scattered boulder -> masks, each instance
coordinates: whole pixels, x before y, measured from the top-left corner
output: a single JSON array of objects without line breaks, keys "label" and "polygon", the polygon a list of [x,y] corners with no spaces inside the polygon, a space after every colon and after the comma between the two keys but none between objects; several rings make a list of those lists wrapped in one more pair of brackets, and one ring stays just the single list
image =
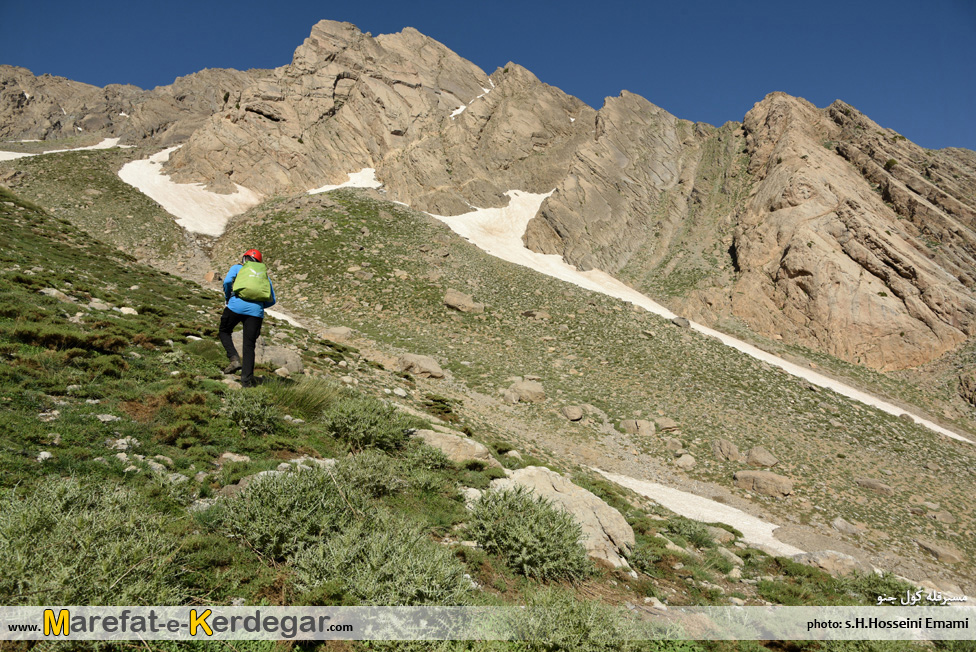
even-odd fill
[{"label": "scattered boulder", "polygon": [[735,462],[741,460],[741,453],[735,444],[728,440],[724,439],[713,441],[711,446],[713,454],[717,459]]},{"label": "scattered boulder", "polygon": [[52,288],[44,288],[38,291],[43,295],[49,296],[58,300],[59,301],[67,303],[72,303],[75,301],[62,292],[56,289]]},{"label": "scattered boulder", "polygon": [[[286,367],[291,374],[300,374],[304,372],[304,366],[300,355],[297,350],[277,345],[265,345],[263,337],[258,337],[255,347],[255,363],[273,368]],[[238,352],[243,351],[243,331],[235,331],[232,336],[234,344]]]},{"label": "scattered boulder", "polygon": [[894,495],[894,488],[878,480],[867,478],[856,478],[855,483],[860,486],[883,495]]},{"label": "scattered boulder", "polygon": [[327,339],[336,342],[345,342],[352,338],[353,332],[351,328],[345,327],[333,327],[323,331],[322,336]]},{"label": "scattered boulder", "polygon": [[682,455],[675,461],[675,465],[682,469],[687,471],[692,469],[696,466],[697,462],[695,458],[691,455],[686,453]]},{"label": "scattered boulder", "polygon": [[533,380],[523,380],[514,383],[509,389],[518,395],[519,402],[541,402],[545,400],[546,396],[543,385],[537,381]]},{"label": "scattered boulder", "polygon": [[779,460],[765,448],[761,446],[755,446],[748,451],[746,460],[747,464],[753,466],[772,467],[778,464]]},{"label": "scattered boulder", "polygon": [[465,502],[466,509],[472,509],[474,505],[481,497],[483,492],[475,488],[467,487],[463,487],[460,492]]},{"label": "scattered boulder", "polygon": [[917,539],[916,542],[920,548],[933,555],[937,560],[951,564],[960,563],[965,560],[963,553],[951,545],[943,543],[938,543],[927,540]]},{"label": "scattered boulder", "polygon": [[228,463],[246,463],[251,461],[248,455],[240,455],[229,452],[224,452],[215,462],[218,467]]},{"label": "scattered boulder", "polygon": [[690,322],[687,318],[681,317],[675,317],[670,320],[672,324],[682,328],[690,328]]},{"label": "scattered boulder", "polygon": [[413,354],[404,354],[397,359],[397,369],[401,372],[408,372],[420,377],[435,378],[444,378],[444,373],[438,362],[429,356]]},{"label": "scattered boulder", "polygon": [[719,544],[725,544],[734,541],[735,535],[731,532],[725,529],[713,526],[705,526],[712,540]]},{"label": "scattered boulder", "polygon": [[564,406],[561,410],[562,415],[569,420],[575,422],[582,420],[584,414],[582,409],[578,406]]},{"label": "scattered boulder", "polygon": [[785,497],[794,493],[793,486],[793,481],[786,477],[767,471],[757,471],[746,470],[736,472],[733,477],[735,485],[740,488],[775,497]]},{"label": "scattered boulder", "polygon": [[570,513],[583,529],[583,544],[591,558],[603,560],[615,567],[627,567],[624,557],[634,548],[636,541],[633,530],[621,514],[591,492],[574,484],[563,476],[545,467],[529,466],[514,472],[510,477],[495,480],[490,484],[493,489],[507,489],[519,484],[548,499],[556,506]]},{"label": "scattered boulder", "polygon": [[675,421],[667,417],[660,417],[654,420],[659,431],[663,432],[667,432],[677,430],[679,429],[679,424]]},{"label": "scattered boulder", "polygon": [[633,419],[623,419],[620,426],[622,431],[629,434],[635,434],[643,436],[649,436],[655,434],[655,427],[653,423],[647,420]]},{"label": "scattered boulder", "polygon": [[522,313],[523,316],[542,321],[551,319],[551,315],[547,311],[541,310],[527,310]]},{"label": "scattered boulder", "polygon": [[737,567],[743,567],[745,562],[742,558],[727,549],[720,546],[716,548],[719,555]]},{"label": "scattered boulder", "polygon": [[811,552],[794,555],[792,559],[799,563],[818,568],[835,577],[845,576],[856,572],[864,574],[871,573],[875,570],[871,565],[846,554],[831,550],[822,550],[824,551]]},{"label": "scattered boulder", "polygon": [[469,461],[478,461],[490,467],[501,467],[500,463],[492,456],[488,448],[478,442],[463,436],[439,432],[432,430],[421,429],[415,432],[414,436],[420,438],[427,444],[442,451],[452,462],[463,463]]},{"label": "scattered boulder", "polygon": [[36,459],[37,462],[42,463],[47,460],[53,458],[53,454],[47,451],[40,451]]},{"label": "scattered boulder", "polygon": [[831,521],[831,526],[836,530],[844,534],[850,535],[854,536],[860,534],[860,529],[856,526],[850,523],[841,517],[838,517]]},{"label": "scattered boulder", "polygon": [[518,451],[513,449],[508,451],[504,453],[504,456],[515,459],[520,461],[523,459],[521,455]]},{"label": "scattered boulder", "polygon": [[136,316],[139,314],[137,310],[133,308],[129,307],[121,307],[120,310],[121,314],[132,316]]},{"label": "scattered boulder", "polygon": [[475,302],[472,296],[463,293],[453,289],[448,289],[443,299],[444,304],[449,308],[466,313],[478,314],[483,313],[485,307],[483,303]]}]

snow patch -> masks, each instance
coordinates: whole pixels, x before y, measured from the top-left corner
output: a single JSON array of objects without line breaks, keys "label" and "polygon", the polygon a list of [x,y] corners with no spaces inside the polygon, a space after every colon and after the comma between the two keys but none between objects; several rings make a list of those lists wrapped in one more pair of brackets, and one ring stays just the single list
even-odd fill
[{"label": "snow patch", "polygon": [[31,95],[28,92],[24,91],[23,94],[26,100],[30,100],[31,99]]},{"label": "snow patch", "polygon": [[269,309],[265,309],[264,311],[266,315],[273,317],[273,318],[285,321],[294,326],[301,328],[305,328],[302,324],[295,319],[282,312]]},{"label": "snow patch", "polygon": [[[98,150],[114,148],[118,146],[119,138],[107,138],[95,145],[82,147],[71,149],[64,149],[52,150],[35,154],[29,153],[24,153],[0,151],[0,161],[7,161],[27,157],[40,155],[73,151]],[[19,142],[42,142],[37,140],[24,140]]]},{"label": "snow patch", "polygon": [[606,478],[641,495],[650,498],[664,507],[684,517],[707,523],[721,522],[731,526],[742,532],[743,541],[770,554],[788,557],[806,552],[776,539],[773,532],[779,527],[733,507],[693,494],[652,482],[639,480],[627,476],[609,473],[598,469],[593,469]]},{"label": "snow patch", "polygon": [[177,223],[188,231],[214,236],[222,235],[229,219],[260,203],[263,197],[253,191],[235,183],[236,193],[224,195],[208,191],[203,184],[179,184],[171,181],[169,176],[162,172],[162,165],[179,146],[161,151],[147,159],[129,162],[119,170],[118,176],[124,181],[160,204],[164,209],[175,217]]},{"label": "snow patch", "polygon": [[[514,190],[506,193],[510,198],[509,205],[501,208],[477,209],[469,213],[452,217],[431,215],[449,226],[454,231],[488,253],[507,261],[524,266],[583,288],[630,302],[664,318],[673,319],[676,315],[656,302],[600,270],[581,271],[568,264],[558,255],[547,255],[534,252],[524,246],[522,239],[529,221],[537,214],[543,201],[553,193],[535,194]],[[777,367],[794,376],[895,416],[906,414],[906,410],[806,368],[789,362],[739,340],[691,321],[691,328],[747,355]],[[971,444],[976,443],[917,415],[908,413],[918,424],[947,437]]]},{"label": "snow patch", "polygon": [[462,113],[472,104],[477,100],[484,97],[491,92],[494,88],[493,82],[489,78],[492,88],[490,89],[482,88],[483,93],[475,97],[470,103],[462,105],[450,114],[452,120]]},{"label": "snow patch", "polygon": [[342,184],[334,185],[326,185],[319,188],[307,191],[309,195],[318,194],[342,188],[350,187],[357,188],[380,188],[383,184],[377,180],[374,168],[364,168],[359,172],[348,174],[348,180]]},{"label": "snow patch", "polygon": [[123,112],[120,112],[118,115],[122,117],[130,117],[127,113]]}]

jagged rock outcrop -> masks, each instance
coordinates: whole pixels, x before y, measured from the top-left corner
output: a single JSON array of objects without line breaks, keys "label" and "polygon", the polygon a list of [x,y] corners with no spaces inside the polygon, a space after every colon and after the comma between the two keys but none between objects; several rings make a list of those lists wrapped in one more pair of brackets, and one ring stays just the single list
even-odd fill
[{"label": "jagged rock outcrop", "polygon": [[123,144],[139,144],[149,141],[162,147],[182,143],[214,113],[237,102],[242,88],[270,72],[257,70],[244,72],[227,69],[209,69],[179,78],[169,85],[146,91],[131,85],[112,84],[102,88],[46,74],[36,76],[24,68],[0,64],[0,138],[11,140],[26,139],[50,140],[89,135],[102,138],[118,137]]},{"label": "jagged rock outcrop", "polygon": [[[845,359],[885,370],[922,364],[952,349],[976,333],[976,304],[971,273],[976,262],[976,212],[957,197],[965,195],[960,186],[927,180],[909,168],[948,165],[946,155],[928,152],[883,129],[840,101],[821,111],[803,100],[776,93],[761,102],[746,116],[745,125],[755,187],[738,220],[733,244],[738,275],[731,292],[731,312],[764,334],[781,336]],[[976,167],[965,170],[968,179],[976,179]]]},{"label": "jagged rock outcrop", "polygon": [[478,67],[413,29],[373,38],[348,23],[321,21],[296,51],[293,62],[243,90],[239,108],[214,115],[168,163],[177,180],[203,182],[219,188],[234,182],[266,194],[309,189],[345,181],[348,173],[374,167],[391,197],[423,210],[448,215],[471,211],[470,206],[501,206],[507,202],[504,192],[513,188],[547,193],[564,173],[570,156],[587,130],[583,118],[576,124],[570,119],[594,113],[580,101],[546,85],[522,67],[510,63],[489,77]]}]

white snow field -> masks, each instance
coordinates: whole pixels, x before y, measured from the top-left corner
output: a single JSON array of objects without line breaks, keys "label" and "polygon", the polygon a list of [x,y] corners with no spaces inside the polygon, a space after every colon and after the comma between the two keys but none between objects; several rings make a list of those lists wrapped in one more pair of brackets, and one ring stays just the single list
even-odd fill
[{"label": "white snow field", "polygon": [[[535,194],[513,190],[506,194],[511,198],[507,207],[478,209],[465,214],[451,217],[432,215],[463,237],[490,254],[590,290],[628,301],[653,313],[669,319],[677,316],[659,304],[600,270],[582,272],[562,260],[561,256],[540,254],[527,249],[521,240],[528,223],[535,216],[545,198],[552,194]],[[933,431],[956,440],[972,444],[976,443],[954,432],[887,402],[796,364],[787,361],[744,342],[691,321],[691,328],[745,354],[780,368],[786,372],[818,386],[830,389],[844,396],[896,416],[907,413],[919,424]]]},{"label": "white snow field", "polygon": [[[95,145],[70,149],[65,149],[53,150],[36,154],[0,151],[0,161],[4,161],[15,160],[21,158],[41,155],[71,151],[97,150],[114,148],[118,146],[120,138],[107,138]],[[35,140],[25,140],[17,142],[40,142]]]},{"label": "white snow field", "polygon": [[305,328],[299,321],[288,315],[282,312],[274,310],[269,309],[265,309],[264,311],[266,315],[273,317],[273,318],[285,321],[294,326],[300,328]]},{"label": "white snow field", "polygon": [[634,492],[652,499],[664,507],[684,517],[707,523],[724,523],[732,526],[742,532],[742,540],[747,543],[772,555],[791,556],[807,552],[776,539],[773,533],[778,526],[760,519],[738,509],[700,496],[651,482],[639,480],[623,475],[609,473],[598,469],[592,469],[611,481]]},{"label": "white snow field", "polygon": [[144,160],[132,161],[121,168],[117,174],[122,180],[151,198],[176,218],[176,222],[188,231],[217,237],[222,234],[229,218],[244,212],[262,201],[261,195],[240,185],[236,185],[236,193],[224,195],[208,191],[203,184],[179,184],[171,181],[169,176],[162,172],[162,165],[179,146],[162,151]]},{"label": "white snow field", "polygon": [[319,188],[307,191],[309,195],[318,194],[342,188],[380,188],[383,184],[377,180],[374,168],[363,168],[360,172],[348,174],[348,180],[342,184],[334,185],[326,185]]}]

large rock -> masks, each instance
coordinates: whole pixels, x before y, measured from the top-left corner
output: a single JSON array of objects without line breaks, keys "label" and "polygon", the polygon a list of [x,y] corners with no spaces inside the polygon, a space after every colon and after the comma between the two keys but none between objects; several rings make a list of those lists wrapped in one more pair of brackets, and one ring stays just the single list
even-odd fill
[{"label": "large rock", "polygon": [[916,542],[920,548],[931,554],[940,561],[951,564],[961,563],[966,560],[963,553],[953,546],[949,544],[922,539],[917,539]]},{"label": "large rock", "polygon": [[712,442],[712,451],[716,459],[735,462],[741,460],[741,453],[735,444],[728,440],[724,439],[720,439]]},{"label": "large rock", "polygon": [[397,367],[398,371],[411,373],[417,376],[433,378],[444,378],[444,373],[438,362],[429,356],[413,354],[404,354],[397,359]]},{"label": "large rock", "polygon": [[655,425],[650,421],[639,419],[625,419],[621,421],[620,427],[623,432],[630,434],[636,434],[642,436],[649,436],[655,434]]},{"label": "large rock", "polygon": [[579,406],[565,406],[560,410],[562,415],[569,420],[574,422],[582,420],[583,416],[584,416],[583,411]]},{"label": "large rock", "polygon": [[793,494],[793,481],[786,477],[767,471],[742,470],[735,473],[733,477],[735,485],[740,488],[775,497],[785,497]]},{"label": "large rock", "polygon": [[[255,363],[276,369],[284,367],[291,374],[300,374],[304,372],[304,367],[299,351],[282,346],[265,344],[263,337],[258,337],[255,347]],[[243,333],[239,330],[233,333],[232,338],[239,354],[243,354]]]},{"label": "large rock", "polygon": [[583,544],[591,558],[602,560],[616,567],[627,567],[624,557],[634,549],[636,541],[633,530],[621,514],[594,494],[545,467],[529,466],[514,472],[511,477],[494,480],[491,485],[493,489],[505,489],[517,485],[527,487],[535,493],[552,501],[554,505],[570,513],[583,528]]},{"label": "large rock", "polygon": [[448,289],[445,294],[443,301],[446,306],[460,312],[478,314],[484,312],[485,304],[474,301],[473,297],[453,289]]},{"label": "large rock", "polygon": [[879,480],[868,478],[856,478],[855,483],[860,486],[876,493],[884,495],[894,495],[894,488]]},{"label": "large rock", "polygon": [[476,461],[481,462],[486,466],[501,467],[500,463],[492,456],[488,448],[478,442],[464,436],[422,429],[416,431],[414,436],[421,439],[427,444],[442,451],[451,461],[462,464],[469,461]]},{"label": "large rock", "polygon": [[748,451],[746,458],[746,463],[752,466],[774,467],[780,461],[772,453],[762,446],[755,446]]},{"label": "large rock", "polygon": [[546,396],[543,385],[537,381],[529,380],[523,380],[514,383],[509,389],[518,396],[518,400],[522,402],[541,402],[545,400]]},{"label": "large rock", "polygon": [[846,554],[831,550],[821,551],[797,554],[793,556],[793,560],[802,564],[818,568],[835,577],[845,576],[857,572],[863,574],[873,573],[873,566]]}]

